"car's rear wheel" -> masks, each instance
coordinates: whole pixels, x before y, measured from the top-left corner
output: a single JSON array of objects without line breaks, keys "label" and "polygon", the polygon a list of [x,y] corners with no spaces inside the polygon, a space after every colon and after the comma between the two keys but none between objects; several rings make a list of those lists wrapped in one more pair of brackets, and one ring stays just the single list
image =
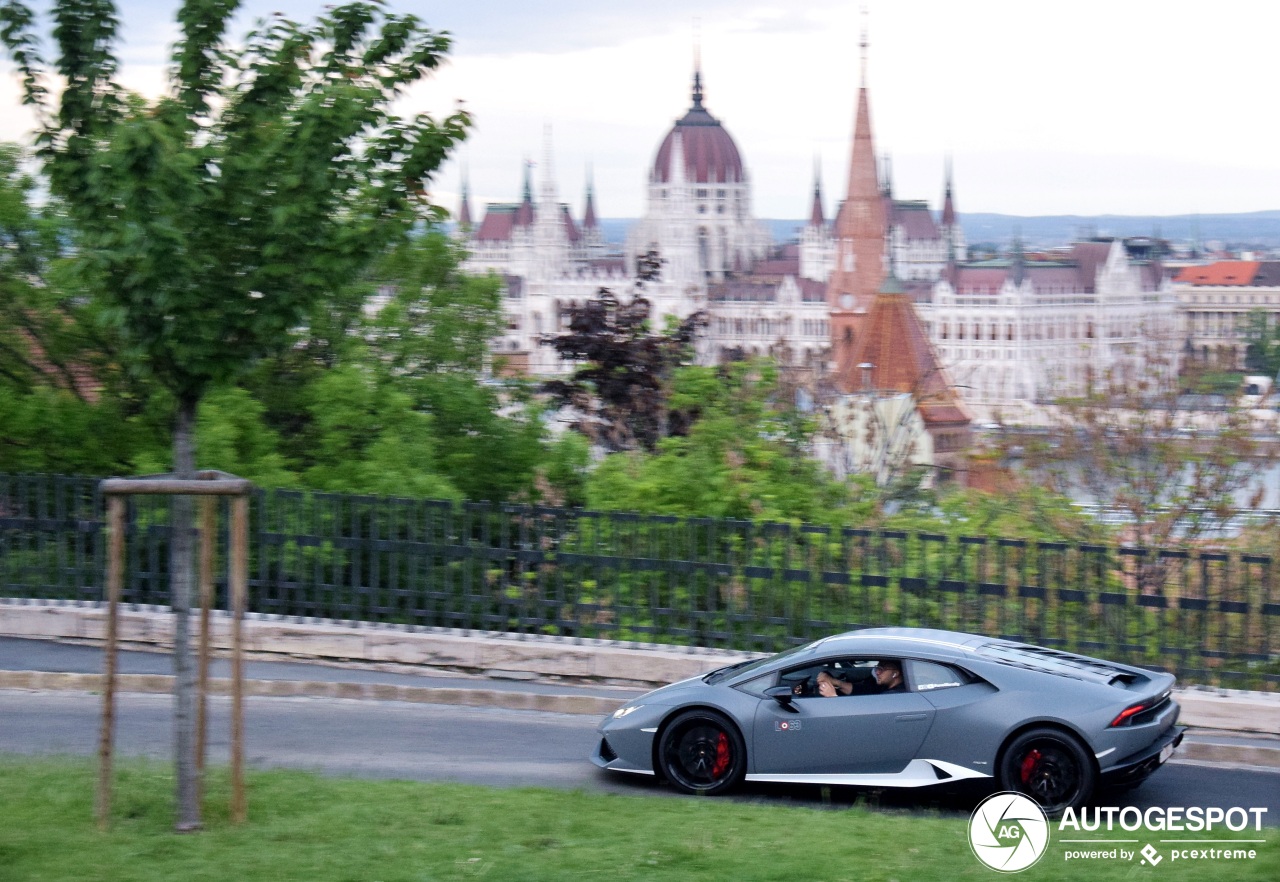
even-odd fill
[{"label": "car's rear wheel", "polygon": [[1003,789],[1021,793],[1036,801],[1049,816],[1058,816],[1068,808],[1081,806],[1093,793],[1096,777],[1092,761],[1086,750],[1074,736],[1057,729],[1039,728],[1021,733],[1010,742],[1004,751],[999,770],[999,783]]},{"label": "car's rear wheel", "polygon": [[692,794],[715,795],[729,790],[742,779],[746,768],[746,751],[744,742],[736,727],[719,713],[707,710],[691,710],[676,716],[664,729],[659,743],[658,760],[662,772],[675,789]]}]

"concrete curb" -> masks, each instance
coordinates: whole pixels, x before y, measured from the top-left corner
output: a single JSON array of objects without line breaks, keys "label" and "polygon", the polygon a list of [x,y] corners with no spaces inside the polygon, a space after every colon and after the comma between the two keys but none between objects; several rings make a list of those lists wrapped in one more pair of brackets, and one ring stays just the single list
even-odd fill
[{"label": "concrete curb", "polygon": [[[564,682],[606,684],[649,688],[694,676],[754,655],[720,650],[531,635],[520,635],[440,629],[382,627],[321,620],[294,621],[249,613],[244,620],[244,650],[256,658],[303,659],[409,666],[485,675],[493,671],[516,672]],[[97,645],[106,641],[106,610],[102,604],[0,600],[0,636],[71,640]],[[166,607],[121,607],[118,621],[120,648],[172,649],[173,615]],[[230,617],[221,611],[212,615],[211,644],[222,655],[231,649]]]},{"label": "concrete curb", "polygon": [[1203,736],[1212,739],[1212,733],[1197,733],[1197,738],[1184,740],[1175,753],[1176,758],[1190,761],[1235,765],[1240,765],[1280,770],[1280,739],[1274,747],[1207,740],[1200,740]]},{"label": "concrete curb", "polygon": [[[245,696],[322,698],[375,701],[388,701],[540,711],[568,714],[602,716],[620,707],[624,700],[587,696],[518,692],[498,690],[444,687],[419,687],[403,685],[313,681],[244,680]],[[26,671],[0,671],[0,689],[48,691],[102,692],[102,674]],[[124,693],[173,694],[175,678],[171,675],[143,674],[119,674],[117,678],[117,690]],[[232,684],[230,679],[211,678],[209,682],[211,695],[230,695]]]}]

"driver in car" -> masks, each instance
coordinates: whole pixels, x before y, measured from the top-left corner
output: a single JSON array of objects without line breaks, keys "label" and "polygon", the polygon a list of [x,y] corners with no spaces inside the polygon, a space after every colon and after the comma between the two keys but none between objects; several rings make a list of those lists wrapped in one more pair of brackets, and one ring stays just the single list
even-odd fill
[{"label": "driver in car", "polygon": [[[870,694],[906,691],[900,663],[892,660],[879,661],[873,671],[876,687]],[[851,695],[855,689],[852,682],[835,676],[824,670],[817,676],[818,694],[824,697],[833,697],[837,695]]]}]

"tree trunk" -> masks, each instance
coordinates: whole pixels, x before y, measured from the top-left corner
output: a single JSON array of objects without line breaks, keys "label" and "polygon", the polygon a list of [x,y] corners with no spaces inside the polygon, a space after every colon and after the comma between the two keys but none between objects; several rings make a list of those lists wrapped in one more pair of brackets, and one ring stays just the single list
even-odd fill
[{"label": "tree trunk", "polygon": [[[172,498],[172,531],[170,565],[170,586],[174,623],[175,706],[174,733],[176,785],[177,831],[195,831],[201,827],[197,763],[195,754],[196,696],[195,668],[191,656],[190,615],[195,573],[195,511],[192,497],[179,495]],[[174,477],[187,480],[196,478],[194,432],[198,397],[181,396],[178,403],[173,440]]]}]

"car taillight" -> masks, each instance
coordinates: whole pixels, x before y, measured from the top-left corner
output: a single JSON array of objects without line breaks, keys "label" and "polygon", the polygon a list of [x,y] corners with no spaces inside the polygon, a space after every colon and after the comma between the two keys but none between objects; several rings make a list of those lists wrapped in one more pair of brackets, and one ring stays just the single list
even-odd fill
[{"label": "car taillight", "polygon": [[1126,725],[1130,722],[1132,717],[1140,713],[1145,710],[1150,706],[1148,702],[1143,702],[1129,707],[1124,710],[1111,722],[1110,727],[1117,727]]}]

